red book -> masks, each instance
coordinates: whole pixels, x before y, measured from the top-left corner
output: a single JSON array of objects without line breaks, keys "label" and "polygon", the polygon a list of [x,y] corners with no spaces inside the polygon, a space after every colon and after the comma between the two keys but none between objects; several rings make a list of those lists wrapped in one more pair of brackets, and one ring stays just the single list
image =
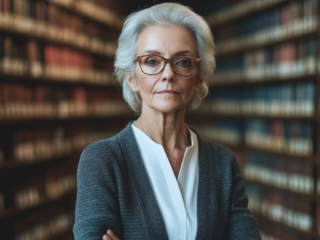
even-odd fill
[{"label": "red book", "polygon": [[281,25],[284,26],[288,24],[289,20],[289,10],[288,6],[284,6],[281,11]]},{"label": "red book", "polygon": [[10,13],[11,11],[11,4],[10,0],[2,0],[3,2],[3,12],[6,13]]},{"label": "red book", "polygon": [[82,87],[78,87],[74,89],[73,94],[73,100],[77,103],[85,103],[87,100],[87,95],[85,89]]}]

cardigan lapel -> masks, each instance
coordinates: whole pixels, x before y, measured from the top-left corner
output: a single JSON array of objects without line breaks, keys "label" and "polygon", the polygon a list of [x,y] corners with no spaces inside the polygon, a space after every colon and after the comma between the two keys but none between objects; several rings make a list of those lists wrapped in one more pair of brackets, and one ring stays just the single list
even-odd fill
[{"label": "cardigan lapel", "polygon": [[215,173],[214,158],[212,154],[211,150],[209,146],[199,135],[195,130],[191,128],[197,135],[198,139],[199,153],[199,180],[198,185],[197,208],[197,223],[198,221],[196,240],[209,239],[214,239],[215,228],[217,219],[216,216],[217,204],[216,199],[215,178],[216,174]]},{"label": "cardigan lapel", "polygon": [[137,143],[135,139],[131,125],[134,121],[130,121],[127,125],[119,134],[119,143],[125,160],[130,169],[129,174],[130,178],[135,189],[139,204],[142,211],[145,222],[146,228],[148,232],[148,239],[159,239],[163,240],[168,239],[163,219],[155,197],[145,168],[138,147]]},{"label": "cardigan lapel", "polygon": [[[119,142],[125,161],[130,168],[129,175],[135,189],[136,193],[144,218],[146,226],[150,239],[168,239],[163,219],[160,211],[144,165],[135,139],[131,125],[134,121],[130,121],[124,129],[118,134],[119,138]],[[215,182],[215,172],[214,161],[210,147],[199,135],[195,130],[189,127],[193,131],[197,134],[199,150],[199,177],[197,199],[197,229],[196,240],[209,239],[214,239],[215,226],[217,221],[216,214],[217,208]]]}]

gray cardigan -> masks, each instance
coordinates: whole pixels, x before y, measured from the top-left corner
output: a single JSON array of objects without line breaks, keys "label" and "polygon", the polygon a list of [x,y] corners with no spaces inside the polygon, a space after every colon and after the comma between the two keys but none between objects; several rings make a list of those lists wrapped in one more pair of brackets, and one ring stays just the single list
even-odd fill
[{"label": "gray cardigan", "polygon": [[[75,222],[73,229],[75,240],[101,240],[107,229],[112,229],[120,240],[129,239],[157,239],[161,240],[168,239],[165,226],[137,145],[131,125],[133,121],[130,121],[122,131],[113,137],[95,142],[86,147],[81,154],[77,174],[77,194],[75,214]],[[219,144],[203,140],[196,131],[192,129],[197,135],[199,146],[199,182],[197,200],[197,214],[198,226],[196,239],[200,240],[209,239],[222,240],[226,239],[235,240],[261,240],[256,220],[247,208],[248,200],[240,173],[238,163],[232,152]]]}]

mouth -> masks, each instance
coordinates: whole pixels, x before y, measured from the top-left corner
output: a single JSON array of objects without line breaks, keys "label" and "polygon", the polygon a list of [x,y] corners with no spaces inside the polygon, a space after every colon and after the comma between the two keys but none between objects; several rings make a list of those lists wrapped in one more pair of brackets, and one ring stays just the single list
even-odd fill
[{"label": "mouth", "polygon": [[178,92],[170,90],[166,90],[162,91],[156,93],[158,94],[165,95],[177,95],[178,93]]}]

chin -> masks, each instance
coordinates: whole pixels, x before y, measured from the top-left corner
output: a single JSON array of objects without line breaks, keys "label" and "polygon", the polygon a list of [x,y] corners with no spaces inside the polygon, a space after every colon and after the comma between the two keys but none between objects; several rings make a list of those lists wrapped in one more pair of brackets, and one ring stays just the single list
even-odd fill
[{"label": "chin", "polygon": [[168,114],[177,112],[178,111],[184,110],[185,108],[185,106],[180,104],[174,104],[170,103],[172,104],[163,104],[155,106],[152,108],[160,112]]}]

